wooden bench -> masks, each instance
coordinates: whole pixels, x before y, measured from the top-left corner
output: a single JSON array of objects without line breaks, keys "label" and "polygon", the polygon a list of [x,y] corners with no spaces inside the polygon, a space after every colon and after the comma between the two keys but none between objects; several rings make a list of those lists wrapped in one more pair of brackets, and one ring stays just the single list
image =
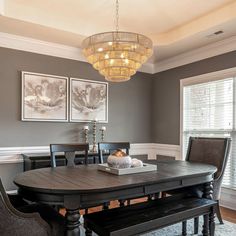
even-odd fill
[{"label": "wooden bench", "polygon": [[215,227],[214,218],[216,202],[208,199],[192,198],[176,199],[176,197],[169,197],[167,198],[159,199],[136,204],[102,211],[85,215],[84,218],[84,222],[86,230],[86,235],[91,235],[91,230],[101,236],[125,236],[138,235],[161,228],[196,217],[204,215],[203,236],[214,236]]}]

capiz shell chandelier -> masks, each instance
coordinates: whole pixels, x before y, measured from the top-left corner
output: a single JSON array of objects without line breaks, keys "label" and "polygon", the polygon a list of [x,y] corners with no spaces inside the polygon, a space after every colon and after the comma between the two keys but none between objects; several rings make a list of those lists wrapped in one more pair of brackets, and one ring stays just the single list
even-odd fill
[{"label": "capiz shell chandelier", "polygon": [[152,42],[149,38],[143,35],[135,33],[129,32],[125,32],[119,31],[118,24],[119,14],[118,16],[119,5],[118,0],[116,0],[116,31],[108,32],[101,33],[93,35],[85,39],[82,43],[83,54],[87,58],[88,62],[92,64],[94,68],[100,72],[104,76],[106,80],[114,82],[120,82],[129,80],[131,76],[135,74],[137,70],[151,56],[153,51],[152,48],[153,47]]}]

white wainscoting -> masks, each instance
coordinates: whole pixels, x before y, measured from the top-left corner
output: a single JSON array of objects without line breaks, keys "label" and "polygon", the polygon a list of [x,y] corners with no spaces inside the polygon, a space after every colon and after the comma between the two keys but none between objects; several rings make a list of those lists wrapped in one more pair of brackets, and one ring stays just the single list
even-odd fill
[{"label": "white wainscoting", "polygon": [[[35,146],[33,147],[8,147],[0,148],[0,174],[5,186],[6,190],[12,190],[15,188],[12,182],[15,176],[23,170],[23,159],[20,153],[49,153],[49,146]],[[149,159],[156,159],[156,155],[169,156],[174,157],[178,160],[181,160],[180,155],[180,145],[173,145],[153,143],[135,143],[131,144],[130,155],[147,155]],[[225,207],[236,210],[236,191],[226,188],[222,188],[220,204]]]},{"label": "white wainscoting", "polygon": [[[149,160],[150,159],[156,159],[156,155],[171,156],[176,158],[174,159],[180,159],[180,150],[178,145],[159,144],[153,143],[133,143],[135,144],[131,144],[130,153],[130,155],[147,155]],[[4,147],[0,148],[0,164],[20,163],[24,161],[21,155],[23,153],[49,153],[49,147],[47,146],[35,146],[31,147]]]}]

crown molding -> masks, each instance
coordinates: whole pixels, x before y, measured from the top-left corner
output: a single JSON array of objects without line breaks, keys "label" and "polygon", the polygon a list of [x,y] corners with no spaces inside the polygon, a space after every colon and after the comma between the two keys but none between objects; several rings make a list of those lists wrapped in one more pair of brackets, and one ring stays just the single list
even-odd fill
[{"label": "crown molding", "polygon": [[[48,42],[31,38],[0,32],[0,47],[8,48],[12,49],[19,50],[36,53],[46,55],[52,56],[69,59],[85,62],[87,62],[85,58],[82,54],[82,50],[80,48],[72,47],[56,43]],[[149,63],[145,63],[138,71],[148,73],[153,73],[153,64]],[[0,1],[0,11],[1,9],[1,0]],[[0,13],[1,15],[1,10]]]},{"label": "crown molding", "polygon": [[8,48],[25,51],[41,54],[46,55],[58,57],[75,60],[82,61],[86,61],[83,55],[82,54],[81,49],[60,44],[56,43],[48,42],[35,39],[6,33],[0,32],[0,46],[3,47]]},{"label": "crown molding", "polygon": [[[82,54],[81,48],[72,47],[56,43],[48,42],[31,38],[0,32],[0,47],[8,48],[12,49],[19,50],[41,54],[46,55],[86,62],[86,60]],[[236,50],[236,35],[227,39],[210,44],[205,46],[173,57],[156,63],[146,63],[137,71],[153,74],[163,71],[167,70],[201,60],[222,54],[232,51]],[[2,0],[0,0],[0,15],[1,13],[1,6]]]},{"label": "crown molding", "polygon": [[231,37],[199,48],[194,50],[189,51],[165,60],[158,62],[154,64],[153,73],[156,73],[174,68],[188,64],[205,59],[219,55],[236,50],[236,36]]},{"label": "crown molding", "polygon": [[5,4],[5,0],[0,0],[0,15],[4,15]]}]

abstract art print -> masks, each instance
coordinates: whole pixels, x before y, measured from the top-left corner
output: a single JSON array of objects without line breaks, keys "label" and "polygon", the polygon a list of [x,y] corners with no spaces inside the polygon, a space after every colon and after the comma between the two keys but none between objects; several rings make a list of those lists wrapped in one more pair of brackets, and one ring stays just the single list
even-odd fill
[{"label": "abstract art print", "polygon": [[70,121],[75,122],[89,122],[95,120],[101,123],[108,123],[108,83],[104,82],[93,81],[87,80],[82,79],[70,78]]},{"label": "abstract art print", "polygon": [[23,71],[22,74],[22,117],[21,117],[23,121],[54,121],[63,122],[68,121],[68,77],[63,77],[59,76],[49,75],[27,72]]}]

